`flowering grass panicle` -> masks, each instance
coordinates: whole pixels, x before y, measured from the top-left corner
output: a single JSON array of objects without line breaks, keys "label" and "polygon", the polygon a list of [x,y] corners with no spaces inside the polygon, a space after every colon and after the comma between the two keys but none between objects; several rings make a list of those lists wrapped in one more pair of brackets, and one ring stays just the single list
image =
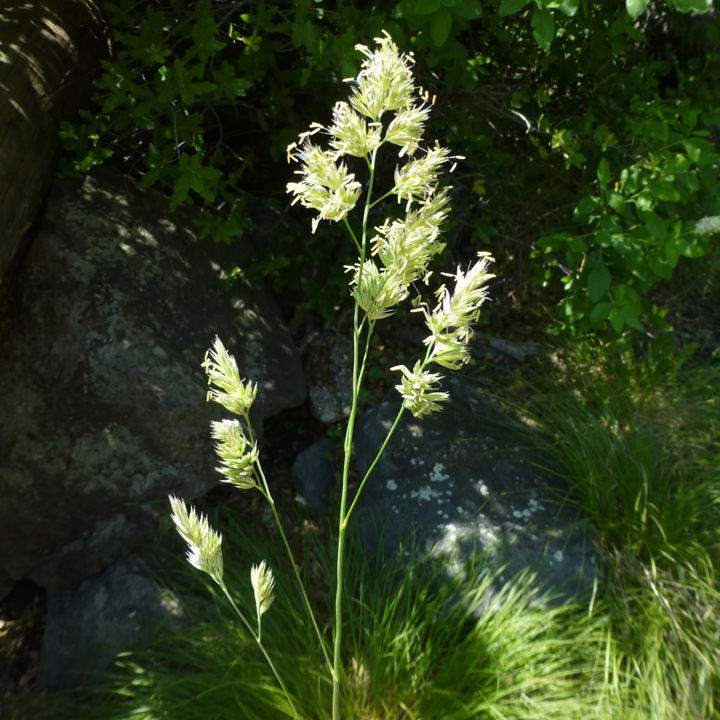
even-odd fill
[{"label": "flowering grass panicle", "polygon": [[439,303],[431,313],[424,309],[427,326],[431,333],[424,341],[431,349],[430,360],[449,369],[458,369],[463,366],[469,357],[467,345],[472,333],[471,327],[477,320],[480,308],[487,297],[487,283],[494,275],[486,271],[492,258],[485,253],[480,253],[480,259],[464,274],[458,267],[455,278],[455,288],[453,294],[443,285],[438,292]]},{"label": "flowering grass panicle", "polygon": [[366,58],[357,77],[348,81],[355,84],[349,101],[358,112],[377,122],[385,112],[399,110],[413,106],[415,91],[413,74],[411,69],[412,57],[398,53],[397,47],[392,41],[389,34],[384,33],[382,38],[376,38],[379,47],[373,51],[362,45],[356,45],[356,49],[363,53]]},{"label": "flowering grass panicle", "polygon": [[412,371],[403,365],[392,367],[392,371],[400,370],[403,374],[400,384],[396,386],[403,399],[403,404],[416,418],[442,409],[440,404],[449,398],[448,392],[439,391],[435,384],[443,378],[440,374],[430,372],[422,368],[420,361],[417,361]]},{"label": "flowering grass panicle", "polygon": [[[354,302],[352,404],[346,430],[338,520],[332,661],[324,633],[319,628],[261,466],[248,414],[258,387],[241,379],[236,363],[217,337],[204,362],[211,388],[208,397],[242,418],[211,423],[223,480],[243,489],[258,488],[268,502],[286,549],[332,681],[332,719],[340,720],[340,687],[343,680],[342,657],[344,560],[347,525],[373,465],[361,482],[351,503],[348,493],[354,430],[362,384],[375,323],[393,314],[417,282],[429,283],[431,260],[444,249],[440,229],[449,211],[450,187],[440,187],[442,170],[459,158],[437,144],[429,149],[420,147],[431,106],[414,83],[411,57],[400,53],[388,33],[383,33],[373,51],[362,45],[356,47],[365,57],[348,101],[335,103],[329,128],[315,123],[288,148],[288,160],[299,163],[299,180],[286,185],[294,201],[317,212],[311,223],[314,233],[321,220],[344,222],[358,251],[357,261],[345,269],[352,273],[349,285]],[[397,387],[404,401],[376,462],[406,409],[418,418],[441,409],[449,394],[440,389],[441,374],[429,372],[433,363],[449,368],[460,368],[468,358],[467,344],[480,307],[487,295],[489,255],[484,255],[465,273],[457,269],[453,292],[443,286],[438,292],[438,306],[432,311],[422,308],[431,334],[426,340],[425,358],[416,362],[412,371],[403,365],[392,368],[403,375]],[[174,522],[190,546],[189,562],[212,575],[257,642],[285,694],[295,718],[299,718],[290,695],[261,641],[261,618],[275,600],[273,573],[264,562],[252,566],[250,574],[256,605],[257,631],[251,626],[223,583],[220,538],[192,509],[189,514],[183,502],[171,497]],[[375,187],[378,152],[384,146],[398,157],[390,190],[378,192]],[[391,195],[405,209],[404,218],[395,211],[369,233],[371,209]],[[343,161],[344,156],[364,159],[370,174],[366,184],[361,184]],[[364,194],[361,225],[351,223],[349,215]],[[320,132],[329,136],[329,149],[322,149],[314,140]]]},{"label": "flowering grass panicle", "polygon": [[251,568],[251,583],[253,588],[256,607],[256,611],[258,626],[258,637],[261,638],[261,621],[262,615],[268,611],[272,604],[275,598],[274,588],[275,582],[272,571],[263,560],[259,565],[253,565]]},{"label": "flowering grass panicle", "polygon": [[209,525],[206,516],[197,514],[194,508],[190,508],[189,512],[183,500],[171,495],[169,498],[172,510],[172,519],[179,534],[188,544],[187,558],[191,565],[211,576],[216,583],[222,585],[223,571],[223,559],[221,547],[222,536],[214,531]]},{"label": "flowering grass panicle", "polygon": [[217,402],[233,413],[240,416],[246,416],[255,399],[257,392],[257,385],[253,385],[249,380],[246,384],[240,377],[235,359],[228,353],[221,340],[216,336],[212,348],[206,354],[205,360],[202,365],[208,376],[208,382],[211,388],[208,392],[208,399]]},{"label": "flowering grass panicle", "polygon": [[236,420],[225,420],[211,422],[211,436],[218,441],[215,446],[216,453],[222,461],[221,467],[216,468],[224,477],[221,481],[230,483],[241,489],[250,489],[259,487],[253,475],[255,464],[260,456],[256,441],[251,445],[246,437],[243,426]]}]

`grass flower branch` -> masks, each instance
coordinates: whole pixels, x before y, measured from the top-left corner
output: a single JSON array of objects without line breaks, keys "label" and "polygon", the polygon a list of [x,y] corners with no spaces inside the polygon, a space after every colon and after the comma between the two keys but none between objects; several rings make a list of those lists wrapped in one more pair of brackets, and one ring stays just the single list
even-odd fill
[{"label": "grass flower branch", "polygon": [[[316,123],[288,148],[288,159],[299,164],[299,180],[286,185],[295,202],[316,212],[311,228],[314,234],[322,221],[343,222],[358,251],[358,260],[346,269],[350,274],[349,289],[354,300],[352,402],[345,435],[337,536],[332,660],[327,653],[325,638],[319,629],[259,461],[248,413],[258,387],[241,379],[237,365],[217,337],[204,363],[211,388],[207,397],[241,418],[212,422],[212,434],[221,463],[218,469],[224,480],[243,490],[258,489],[269,503],[327,663],[332,683],[332,719],[340,720],[340,695],[343,682],[342,651],[346,541],[349,518],[371,473],[406,409],[418,418],[439,410],[449,395],[440,389],[441,375],[430,370],[432,364],[455,370],[467,362],[471,328],[487,295],[490,257],[484,253],[466,272],[456,269],[453,291],[440,287],[437,305],[432,311],[422,308],[429,331],[424,360],[418,360],[411,371],[404,366],[395,367],[402,375],[397,388],[403,401],[392,428],[353,498],[349,494],[350,467],[359,400],[375,324],[395,313],[414,283],[430,281],[430,263],[443,249],[440,229],[449,212],[449,187],[439,188],[441,172],[458,158],[437,144],[429,149],[422,149],[424,129],[431,109],[426,97],[414,84],[411,56],[401,54],[386,32],[373,50],[359,44],[357,48],[365,57],[347,102],[336,102],[328,128]],[[215,578],[249,629],[249,624],[223,585],[220,537],[181,502],[172,497],[173,518],[182,536],[190,543],[189,561]],[[275,600],[274,577],[264,561],[251,568],[258,631],[250,630],[270,663],[261,642],[262,618]],[[374,198],[379,151],[386,146],[397,154],[393,187]],[[370,224],[371,210],[390,196],[405,207],[405,218],[386,220],[373,229]],[[349,169],[343,157],[364,158],[369,175],[364,186]],[[355,232],[348,217],[363,197],[360,232]],[[315,139],[322,134],[329,135],[328,149],[320,148]],[[284,683],[272,668],[297,718]]]}]

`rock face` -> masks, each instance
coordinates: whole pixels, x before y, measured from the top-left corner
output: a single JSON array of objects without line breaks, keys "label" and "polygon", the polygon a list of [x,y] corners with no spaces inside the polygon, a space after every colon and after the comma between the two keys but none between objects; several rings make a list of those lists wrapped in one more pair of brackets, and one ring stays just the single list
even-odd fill
[{"label": "rock face", "polygon": [[[527,569],[536,574],[538,585],[559,597],[590,591],[596,575],[594,543],[568,499],[568,488],[558,488],[558,482],[529,463],[528,431],[489,402],[474,381],[457,375],[444,379],[452,398],[443,411],[417,421],[408,413],[404,417],[366,485],[358,507],[366,545],[371,553],[376,551],[381,533],[384,552],[395,552],[399,544],[413,541],[420,554],[445,559],[449,575],[460,571],[462,563],[479,554],[491,569],[507,565],[498,580],[500,584]],[[385,401],[360,417],[356,438],[356,455],[360,480],[371,465],[400,408],[399,397],[394,389]]]},{"label": "rock face", "polygon": [[4,275],[24,232],[33,220],[51,183],[58,145],[61,119],[70,119],[89,93],[94,73],[100,66],[100,60],[109,54],[100,0],[37,0],[33,2],[6,2],[0,9],[0,82],[3,98],[0,108],[0,280]]},{"label": "rock face", "polygon": [[189,214],[166,214],[167,200],[107,171],[99,171],[83,181],[61,181],[55,185],[37,235],[22,268],[0,286],[0,497],[0,597],[23,577],[51,590],[67,590],[152,536],[158,515],[168,514],[168,492],[192,499],[218,483],[208,421],[223,415],[221,407],[206,403],[206,379],[199,364],[216,334],[237,359],[241,374],[258,382],[258,398],[253,408],[255,428],[260,433],[262,418],[302,403],[306,394],[300,359],[270,295],[237,291],[218,297],[219,268],[242,262],[246,241],[231,248],[197,240]]},{"label": "rock face", "polygon": [[296,492],[296,499],[300,504],[312,517],[319,518],[329,513],[329,503],[328,498],[335,483],[335,469],[334,465],[335,443],[331,438],[324,438],[302,451],[296,458],[293,464],[292,471]]},{"label": "rock face", "polygon": [[83,581],[76,590],[50,593],[41,660],[36,685],[39,690],[52,691],[76,687],[96,681],[112,670],[117,653],[135,648],[162,632],[163,627],[180,627],[188,620],[183,617],[182,605],[170,590],[163,589],[152,577],[142,557],[134,554],[120,560],[99,575]]}]

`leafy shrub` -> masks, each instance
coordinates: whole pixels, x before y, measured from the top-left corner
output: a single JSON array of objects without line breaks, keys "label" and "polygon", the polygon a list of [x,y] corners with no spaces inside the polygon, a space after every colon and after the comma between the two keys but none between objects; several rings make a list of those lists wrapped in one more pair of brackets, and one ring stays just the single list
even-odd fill
[{"label": "leafy shrub", "polygon": [[[272,196],[278,173],[286,174],[284,148],[312,119],[319,98],[331,101],[339,96],[337,81],[349,76],[358,57],[353,44],[371,41],[385,26],[401,48],[414,50],[419,78],[428,92],[448,98],[436,111],[431,130],[440,142],[460,149],[467,158],[454,185],[464,207],[457,216],[455,253],[471,255],[478,245],[490,245],[512,290],[497,307],[556,304],[561,328],[617,333],[663,326],[664,308],[657,307],[656,286],[669,280],[679,259],[706,255],[710,241],[692,234],[695,219],[720,213],[718,177],[720,106],[715,90],[720,82],[720,29],[710,20],[682,13],[710,11],[711,0],[691,0],[582,3],[578,0],[384,0],[376,3],[285,1],[242,3],[205,0],[119,0],[108,5],[116,52],[97,82],[96,110],[82,112],[82,122],[62,128],[68,155],[66,169],[84,170],[107,159],[169,195],[172,204],[198,204],[203,210],[201,233],[223,242],[240,236],[248,223],[242,200],[246,189]],[[227,269],[229,278],[254,284],[271,279],[290,285],[309,273],[299,271],[298,258],[321,267],[350,249],[329,233],[325,240],[306,236],[291,239],[251,267]],[[310,301],[329,315],[344,291],[342,278],[323,275]]]}]

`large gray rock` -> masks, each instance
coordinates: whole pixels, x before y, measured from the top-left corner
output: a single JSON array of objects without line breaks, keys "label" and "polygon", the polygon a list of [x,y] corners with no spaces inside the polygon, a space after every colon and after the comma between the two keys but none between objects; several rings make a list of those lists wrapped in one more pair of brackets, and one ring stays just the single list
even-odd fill
[{"label": "large gray rock", "polygon": [[120,560],[97,576],[85,580],[74,590],[49,593],[46,622],[41,658],[36,686],[40,691],[56,691],[100,682],[104,674],[110,672],[119,653],[133,650],[161,634],[164,628],[180,628],[187,622],[182,602],[170,591],[162,587],[152,576],[152,566],[157,565],[157,558],[133,554]]},{"label": "large gray rock", "polygon": [[167,493],[196,498],[218,482],[208,422],[223,412],[218,405],[206,403],[206,379],[200,365],[216,333],[235,356],[242,374],[256,381],[259,389],[253,419],[259,433],[263,418],[303,402],[306,394],[300,359],[271,296],[265,293],[236,290],[221,298],[217,292],[221,268],[247,260],[246,240],[230,248],[196,238],[190,213],[167,214],[167,200],[108,171],[98,171],[83,181],[56,182],[37,236],[21,269],[0,286],[0,498],[0,597],[21,577],[53,590],[67,590],[153,536],[157,516],[168,512]]},{"label": "large gray rock", "polygon": [[301,452],[296,458],[293,464],[292,473],[295,484],[296,500],[311,516],[318,518],[328,514],[329,510],[329,495],[335,484],[335,442],[330,438],[323,438]]},{"label": "large gray rock", "polygon": [[[498,572],[498,586],[526,569],[536,574],[538,587],[560,598],[590,592],[596,577],[596,551],[592,535],[570,500],[569,489],[530,463],[533,453],[527,438],[530,431],[489,402],[476,382],[456,374],[445,379],[445,387],[452,396],[443,411],[417,421],[407,412],[366,484],[358,508],[367,551],[374,554],[382,535],[384,553],[396,553],[398,546],[414,544],[421,557],[442,558],[450,576],[462,571],[463,564],[482,555],[482,561]],[[366,474],[400,409],[400,396],[393,390],[386,400],[362,416],[358,424],[355,446],[360,479]]]},{"label": "large gray rock", "polygon": [[0,107],[0,283],[21,241],[22,236],[33,221],[52,182],[60,141],[61,120],[71,120],[90,95],[92,79],[100,68],[100,61],[109,56],[108,33],[100,0],[36,0],[32,2],[4,2],[0,7],[0,86],[3,92]]}]

